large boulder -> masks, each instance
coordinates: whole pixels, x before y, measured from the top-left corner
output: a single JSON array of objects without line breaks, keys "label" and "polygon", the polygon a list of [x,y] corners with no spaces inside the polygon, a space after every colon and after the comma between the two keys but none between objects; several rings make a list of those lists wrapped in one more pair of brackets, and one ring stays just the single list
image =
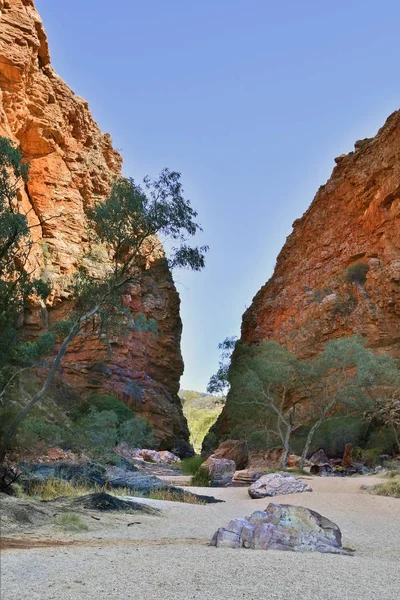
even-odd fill
[{"label": "large boulder", "polygon": [[107,485],[112,488],[126,488],[132,490],[132,493],[139,492],[143,494],[147,494],[156,490],[169,488],[168,484],[156,476],[147,474],[145,472],[138,470],[127,470],[119,467],[109,466],[106,471]]},{"label": "large boulder", "polygon": [[211,457],[215,459],[226,459],[234,461],[236,465],[236,469],[241,470],[246,468],[249,461],[249,457],[247,447],[245,442],[237,440],[228,439],[220,444]]},{"label": "large boulder", "polygon": [[208,471],[210,478],[210,484],[216,486],[220,485],[222,486],[231,484],[236,468],[234,460],[223,459],[219,459],[210,457],[199,467],[205,469]]},{"label": "large boulder", "polygon": [[234,519],[225,527],[219,528],[214,535],[210,544],[210,546],[235,548],[287,550],[296,552],[315,551],[326,553],[351,554],[342,548],[341,537],[341,531],[337,525],[322,515],[305,507],[270,503],[265,511],[256,511],[250,517]]},{"label": "large boulder", "polygon": [[313,490],[306,482],[299,479],[290,473],[284,472],[277,472],[264,475],[249,487],[248,492],[251,498],[258,499],[271,496],[311,491]]},{"label": "large boulder", "polygon": [[316,452],[310,457],[309,462],[313,465],[322,465],[329,464],[329,460],[325,453],[323,449],[321,449]]}]

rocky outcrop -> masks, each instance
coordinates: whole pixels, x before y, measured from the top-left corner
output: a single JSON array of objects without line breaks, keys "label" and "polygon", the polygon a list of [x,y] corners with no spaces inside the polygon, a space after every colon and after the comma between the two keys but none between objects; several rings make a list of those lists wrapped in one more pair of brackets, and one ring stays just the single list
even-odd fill
[{"label": "rocky outcrop", "polygon": [[217,449],[213,453],[208,459],[227,459],[235,463],[236,469],[241,470],[245,469],[249,463],[249,459],[248,450],[245,442],[238,440],[234,440],[228,439],[221,443]]},{"label": "rocky outcrop", "polygon": [[200,469],[207,470],[209,477],[211,486],[223,486],[230,485],[235,472],[236,466],[233,460],[222,458],[215,458],[211,456],[201,465]]},{"label": "rocky outcrop", "polygon": [[249,487],[248,492],[252,499],[258,499],[271,496],[305,492],[306,491],[311,492],[312,488],[304,481],[287,472],[280,472],[276,473],[270,473],[262,476]]},{"label": "rocky outcrop", "polygon": [[[101,132],[91,116],[87,102],[74,94],[51,67],[47,40],[42,23],[32,0],[0,0],[0,135],[7,136],[17,143],[30,166],[29,183],[19,189],[18,200],[21,211],[28,215],[36,245],[31,257],[31,269],[51,283],[53,291],[46,305],[34,305],[25,315],[24,329],[30,335],[37,335],[69,308],[66,283],[77,268],[83,266],[92,274],[100,273],[107,266],[107,255],[103,248],[89,245],[85,212],[96,201],[106,198],[113,179],[121,173],[121,156],[113,149],[110,136]],[[83,398],[94,392],[113,392],[154,426],[156,440],[162,448],[170,449],[177,443],[184,447],[188,439],[188,430],[177,393],[183,366],[180,350],[181,322],[179,314],[179,297],[168,269],[161,263],[158,268],[147,275],[141,284],[129,286],[124,295],[124,304],[135,314],[141,312],[156,319],[159,333],[154,339],[150,334],[129,331],[112,341],[110,353],[98,339],[90,339],[83,345],[76,344],[70,349],[62,367],[61,378]],[[82,258],[89,251],[89,257]]]},{"label": "rocky outcrop", "polygon": [[[301,358],[313,357],[328,340],[355,333],[365,336],[371,348],[400,357],[400,110],[391,115],[375,137],[356,142],[354,151],[335,159],[336,165],[328,182],[319,189],[310,207],[303,216],[294,223],[292,232],[278,257],[274,274],[255,296],[251,305],[243,316],[241,339],[246,345],[265,340],[275,340],[284,345]],[[218,439],[230,432],[229,399],[214,429]]]},{"label": "rocky outcrop", "polygon": [[337,525],[325,517],[316,512],[304,507],[281,504],[269,504],[265,511],[260,510],[253,513],[250,517],[234,519],[225,527],[218,528],[209,546],[232,548],[238,548],[264,550],[268,549],[301,552],[313,551],[338,554],[351,555],[351,553],[343,549],[341,539],[341,531]]}]

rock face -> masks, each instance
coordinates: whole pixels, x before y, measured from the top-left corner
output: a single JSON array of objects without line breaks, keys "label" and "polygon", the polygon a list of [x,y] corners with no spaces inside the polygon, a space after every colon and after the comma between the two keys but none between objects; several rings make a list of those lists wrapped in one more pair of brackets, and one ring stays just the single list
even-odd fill
[{"label": "rock face", "polygon": [[244,469],[248,464],[249,460],[248,451],[245,442],[237,440],[226,440],[222,442],[209,458],[216,459],[227,459],[232,461],[236,464],[236,469],[240,470]]},{"label": "rock face", "polygon": [[236,519],[232,521],[225,527],[218,529],[209,545],[217,547],[240,548],[266,550],[270,549],[300,552],[309,551],[316,551],[325,553],[350,554],[343,549],[341,543],[341,533],[339,527],[333,522],[314,511],[300,506],[269,504],[265,511],[256,511],[250,517]]},{"label": "rock face", "polygon": [[[101,273],[107,264],[107,254],[101,247],[90,246],[89,258],[82,258],[89,248],[85,212],[95,201],[106,198],[113,178],[120,174],[122,159],[112,146],[110,135],[102,133],[92,118],[86,101],[75,95],[51,67],[47,40],[42,23],[32,0],[0,0],[0,135],[7,136],[19,145],[24,157],[31,164],[29,183],[19,189],[18,200],[21,212],[27,213],[36,244],[31,259],[35,272],[51,283],[53,292],[46,305],[33,305],[25,316],[24,328],[28,335],[37,335],[68,309],[68,298],[65,291],[68,280],[78,267],[83,267],[92,274]],[[170,449],[177,443],[184,449],[188,439],[188,429],[177,394],[183,366],[180,350],[181,322],[179,314],[179,297],[168,269],[162,263],[138,284],[125,289],[124,304],[135,314],[141,312],[156,319],[159,333],[154,339],[147,333],[127,332],[125,336],[113,340],[111,357],[99,339],[88,339],[84,345],[74,344],[62,365],[62,379],[83,398],[94,392],[112,392],[153,425],[156,440],[161,448]]]},{"label": "rock face", "polygon": [[277,473],[272,473],[262,476],[249,487],[248,492],[252,499],[258,499],[277,495],[281,495],[304,492],[306,491],[311,492],[312,488],[305,482],[300,480],[292,474],[285,472],[279,472]]},{"label": "rock face", "polygon": [[218,458],[210,457],[199,467],[207,470],[210,476],[210,486],[223,486],[231,484],[236,468],[235,461],[223,458]]},{"label": "rock face", "polygon": [[[264,340],[275,340],[284,345],[301,358],[313,357],[329,339],[355,333],[363,335],[373,349],[400,357],[400,110],[391,115],[375,137],[356,142],[354,151],[335,159],[337,164],[328,182],[319,189],[310,207],[302,217],[294,222],[292,232],[278,257],[274,274],[255,296],[251,305],[242,318],[241,341],[249,345]],[[229,398],[213,430],[219,438],[231,430]]]}]

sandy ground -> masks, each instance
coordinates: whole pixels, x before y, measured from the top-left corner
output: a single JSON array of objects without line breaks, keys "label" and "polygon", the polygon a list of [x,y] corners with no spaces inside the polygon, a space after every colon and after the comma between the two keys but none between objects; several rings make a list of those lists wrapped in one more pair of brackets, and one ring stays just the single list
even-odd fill
[{"label": "sandy ground", "polygon": [[[343,545],[356,549],[355,557],[311,553],[301,554],[288,552],[218,549],[207,546],[215,530],[235,517],[244,516],[267,505],[269,500],[250,500],[246,488],[213,489],[211,493],[227,502],[204,506],[146,500],[163,510],[162,516],[134,515],[102,516],[101,521],[89,520],[91,528],[89,532],[71,537],[43,528],[40,534],[42,540],[77,540],[79,545],[3,551],[1,559],[1,600],[88,600],[104,598],[112,600],[170,600],[174,599],[219,600],[237,599],[262,600],[400,600],[400,500],[370,495],[359,490],[361,484],[377,482],[373,477],[358,478],[312,478],[313,492],[276,497],[273,501],[302,505],[318,511],[338,524],[343,533]],[[200,493],[210,493],[211,489],[189,488]],[[40,537],[36,534],[23,536],[31,540]],[[140,523],[128,527],[133,520]]]}]

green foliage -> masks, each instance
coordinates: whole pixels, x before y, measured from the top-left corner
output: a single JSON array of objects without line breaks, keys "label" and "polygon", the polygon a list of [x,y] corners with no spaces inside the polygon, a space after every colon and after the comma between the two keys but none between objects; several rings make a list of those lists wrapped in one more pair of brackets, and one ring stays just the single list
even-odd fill
[{"label": "green foliage", "polygon": [[346,269],[345,274],[345,280],[349,283],[363,285],[366,283],[367,274],[369,270],[369,265],[365,263],[361,262],[357,262]]},{"label": "green foliage", "polygon": [[[350,416],[356,416],[358,424],[363,413],[374,408],[374,390],[400,385],[398,361],[387,355],[376,355],[367,347],[360,335],[332,340],[327,343],[321,353],[313,360],[301,361],[276,342],[266,341],[250,347],[237,342],[228,371],[228,380],[231,386],[230,397],[230,418],[241,430],[240,439],[244,439],[256,449],[274,446],[278,439],[288,453],[290,445],[296,447],[295,451],[306,455],[314,448],[323,447],[327,452],[336,455],[343,451],[345,443],[350,441],[360,446],[360,440],[353,430],[346,429],[343,421],[330,432],[327,425],[322,429],[325,420],[344,411]],[[299,425],[306,426],[300,444]],[[363,430],[368,429],[368,423],[364,420]]]},{"label": "green foliage", "polygon": [[190,433],[190,441],[196,453],[200,453],[202,446],[203,439],[217,419],[222,410],[225,401],[224,397],[187,390],[182,390],[179,392],[182,402],[184,414],[187,420]]},{"label": "green foliage", "polygon": [[192,409],[186,406],[185,406],[183,411],[187,421],[190,433],[190,442],[197,453],[201,452],[202,443],[208,432],[217,419],[223,407],[209,411]]},{"label": "green foliage", "polygon": [[54,346],[56,341],[56,337],[53,332],[47,332],[37,337],[36,341],[21,343],[17,345],[12,354],[12,359],[14,363],[23,366],[30,366],[39,362],[44,356],[48,355]]},{"label": "green foliage", "polygon": [[191,485],[199,487],[208,487],[210,486],[210,482],[211,480],[210,475],[207,469],[200,466],[200,467],[197,471],[192,478]]},{"label": "green foliage", "polygon": [[203,455],[208,456],[217,448],[218,442],[216,434],[212,431],[209,431],[208,433],[203,440],[202,446],[202,450],[201,451]]},{"label": "green foliage", "polygon": [[119,424],[118,414],[111,410],[105,410],[98,412],[92,407],[87,414],[75,423],[72,429],[72,439],[69,440],[70,444],[77,450],[86,450],[95,457],[100,458],[104,458],[110,453],[117,443],[124,442],[133,447],[151,446],[153,443],[153,437],[152,430],[148,423],[143,419],[139,418],[132,418],[125,420]]},{"label": "green foliage", "polygon": [[333,309],[333,314],[338,315],[345,316],[351,314],[357,306],[357,301],[355,297],[352,293],[349,293],[347,297],[340,297],[338,296],[334,304]]},{"label": "green foliage", "polygon": [[[64,321],[57,324],[55,334],[63,338],[43,385],[29,400],[24,409],[20,411],[4,436],[0,452],[0,462],[2,462],[14,436],[26,414],[46,394],[69,345],[80,333],[95,334],[107,344],[112,334],[126,332],[132,329],[157,335],[157,321],[140,313],[134,317],[122,301],[124,287],[130,283],[140,283],[152,268],[164,267],[166,261],[170,268],[188,268],[197,271],[204,267],[208,246],[190,247],[187,241],[202,229],[196,221],[197,214],[183,194],[179,173],[164,169],[157,180],[146,178],[142,189],[131,179],[121,179],[115,183],[108,199],[95,205],[88,213],[91,248],[106,248],[112,263],[112,268],[104,269],[102,275],[95,278],[91,276],[84,257],[82,268],[72,276],[68,290],[74,308]],[[6,140],[0,138],[0,331],[0,395],[14,375],[2,370],[9,367],[10,351],[16,343],[18,318],[23,312],[28,295],[35,293],[43,298],[50,292],[45,281],[32,281],[24,269],[28,262],[32,245],[26,216],[14,212],[16,186],[10,182],[9,169],[15,177],[27,178],[27,169],[21,162],[20,153]],[[70,442],[83,445],[83,434],[87,434],[87,444],[97,453],[110,446],[118,437],[116,422],[117,417],[113,411],[89,412],[88,417],[82,417],[77,437]],[[32,365],[43,350],[47,352],[55,339],[49,334],[33,344],[29,343],[18,349],[18,364]],[[132,423],[120,431],[129,441],[150,439],[147,425],[139,422]],[[160,240],[168,243],[164,252]]]},{"label": "green foliage", "polygon": [[144,179],[144,189],[137,185],[133,179],[120,179],[114,186],[108,200],[95,206],[89,213],[89,217],[93,223],[99,242],[106,244],[112,251],[115,264],[121,275],[127,274],[133,265],[141,265],[144,269],[147,258],[160,246],[154,236],[179,241],[179,246],[172,248],[167,259],[170,267],[188,267],[193,270],[203,269],[205,262],[204,257],[209,247],[191,248],[186,244],[187,238],[193,236],[202,229],[196,222],[197,212],[192,208],[189,200],[185,199],[179,173],[164,169],[157,180]]},{"label": "green foliage", "polygon": [[398,450],[396,437],[394,432],[391,427],[382,426],[384,427],[375,428],[371,430],[369,434],[368,439],[365,445],[365,449],[374,453],[378,456],[378,455],[387,453],[391,453]]},{"label": "green foliage", "polygon": [[229,370],[231,358],[237,343],[237,337],[229,337],[217,346],[221,353],[218,370],[215,374],[211,376],[210,380],[207,386],[207,391],[211,394],[219,394],[226,395],[230,385],[229,376]]},{"label": "green foliage", "polygon": [[199,469],[202,463],[204,462],[205,458],[201,456],[195,456],[183,459],[182,459],[180,464],[183,474],[188,475],[194,475]]},{"label": "green foliage", "polygon": [[[328,456],[334,456],[339,457],[343,455],[345,445],[350,442],[355,446],[363,446],[365,442],[369,425],[368,421],[358,416],[344,416],[332,417],[323,422],[315,434],[309,449],[309,456],[322,447]],[[293,453],[298,454],[302,453],[310,426],[306,425],[297,429],[292,435],[291,446]]]},{"label": "green foliage", "polygon": [[[43,441],[51,445],[59,445],[63,441],[65,434],[63,428],[56,424],[50,422],[38,417],[33,417],[26,420],[22,423],[19,436],[19,443],[24,447],[28,447],[38,441]],[[28,442],[29,438],[31,438],[32,442]]]},{"label": "green foliage", "polygon": [[152,429],[146,420],[139,418],[133,418],[126,421],[120,425],[118,437],[120,442],[124,442],[131,447],[137,447],[141,448],[146,447],[152,447],[154,440]]},{"label": "green foliage", "polygon": [[75,419],[88,413],[92,408],[99,412],[108,411],[114,412],[117,416],[120,424],[127,420],[132,419],[133,415],[132,411],[130,410],[128,406],[114,396],[106,394],[95,394],[90,396],[86,402],[75,409],[74,414]]},{"label": "green foliage", "polygon": [[386,467],[387,471],[384,476],[388,478],[400,477],[400,463],[397,461],[391,461],[385,464],[385,469]]},{"label": "green foliage", "polygon": [[106,411],[98,412],[92,407],[87,414],[74,424],[71,434],[71,438],[68,440],[74,450],[87,450],[95,457],[103,457],[116,445],[118,436],[117,426],[118,418],[116,414],[112,411]]},{"label": "green foliage", "polygon": [[8,380],[3,370],[11,359],[19,340],[18,331],[18,320],[25,307],[29,296],[35,294],[44,299],[49,293],[49,287],[39,279],[30,279],[28,271],[28,261],[33,243],[30,234],[30,229],[26,216],[16,211],[17,189],[20,181],[27,181],[29,169],[29,165],[23,163],[21,152],[7,138],[1,137],[0,142],[0,332],[0,393]]},{"label": "green foliage", "polygon": [[131,324],[131,328],[133,328],[139,332],[146,332],[155,334],[158,333],[158,329],[157,322],[154,318],[149,318],[143,313],[138,313],[134,318],[133,322]]}]

